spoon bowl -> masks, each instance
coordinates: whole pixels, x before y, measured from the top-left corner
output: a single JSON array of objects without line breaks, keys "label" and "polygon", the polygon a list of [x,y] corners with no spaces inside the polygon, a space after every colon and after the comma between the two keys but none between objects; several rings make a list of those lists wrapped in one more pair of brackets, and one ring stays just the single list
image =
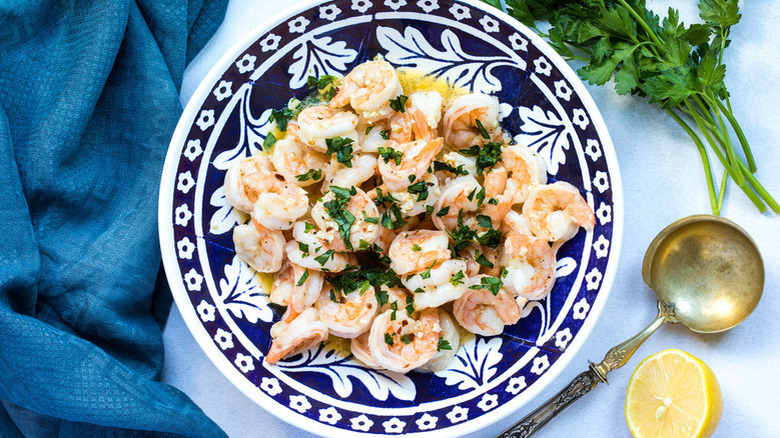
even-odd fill
[{"label": "spoon bowl", "polygon": [[721,217],[706,215],[697,215],[681,219],[666,227],[651,243],[645,255],[642,272],[645,283],[655,292],[662,306],[666,307],[669,321],[680,322],[695,332],[710,333],[725,331],[739,324],[754,310],[761,298],[764,282],[764,269],[761,256],[754,242],[747,233],[734,223]]}]

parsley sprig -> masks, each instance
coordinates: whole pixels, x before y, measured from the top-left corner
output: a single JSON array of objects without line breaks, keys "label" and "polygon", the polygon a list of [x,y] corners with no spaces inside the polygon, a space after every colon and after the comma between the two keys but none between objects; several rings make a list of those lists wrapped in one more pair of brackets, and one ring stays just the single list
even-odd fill
[{"label": "parsley sprig", "polygon": [[[604,85],[612,78],[617,94],[631,94],[647,97],[650,103],[656,103],[689,135],[699,152],[704,170],[712,212],[717,215],[721,211],[728,179],[732,179],[762,213],[768,208],[780,214],[780,206],[760,183],[754,174],[757,169],[749,144],[733,112],[725,82],[726,69],[723,59],[725,48],[729,45],[730,29],[741,20],[737,0],[698,0],[700,22],[688,25],[680,21],[679,12],[671,7],[663,19],[645,7],[645,0],[579,0],[567,2],[556,0],[505,0],[506,11],[544,37],[566,60],[578,60],[586,64],[577,71],[580,77],[592,84]],[[706,143],[725,168],[717,191]],[[543,32],[535,24],[543,19],[549,22],[549,30]],[[493,6],[501,7],[499,0],[483,0]]]}]

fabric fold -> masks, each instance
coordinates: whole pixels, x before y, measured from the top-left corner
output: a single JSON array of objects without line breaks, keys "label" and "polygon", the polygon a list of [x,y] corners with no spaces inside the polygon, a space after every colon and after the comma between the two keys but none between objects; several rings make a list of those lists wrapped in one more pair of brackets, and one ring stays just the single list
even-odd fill
[{"label": "fabric fold", "polygon": [[216,30],[225,14],[226,0],[51,1],[11,2],[0,5],[0,205],[0,432],[13,436],[224,436],[223,432],[183,393],[159,381],[163,358],[161,328],[171,303],[165,283],[159,278],[160,260],[156,213],[160,176],[167,147],[182,108],[178,94],[185,66]]}]

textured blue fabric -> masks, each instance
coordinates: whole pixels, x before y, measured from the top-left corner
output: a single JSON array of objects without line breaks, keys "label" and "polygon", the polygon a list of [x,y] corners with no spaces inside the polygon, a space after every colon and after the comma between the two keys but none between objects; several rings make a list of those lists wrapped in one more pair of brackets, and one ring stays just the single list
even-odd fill
[{"label": "textured blue fabric", "polygon": [[159,381],[163,358],[162,326],[171,301],[163,279],[158,278],[160,259],[156,220],[158,186],[167,145],[181,111],[178,93],[184,68],[215,31],[224,14],[227,0],[0,0],[0,257],[0,437],[224,436],[223,432],[183,393]]}]

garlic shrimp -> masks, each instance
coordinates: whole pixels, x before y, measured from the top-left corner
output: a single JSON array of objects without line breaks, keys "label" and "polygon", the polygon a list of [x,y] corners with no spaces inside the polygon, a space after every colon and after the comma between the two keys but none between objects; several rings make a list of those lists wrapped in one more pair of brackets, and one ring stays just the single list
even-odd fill
[{"label": "garlic shrimp", "polygon": [[298,114],[296,134],[302,143],[321,152],[326,152],[328,148],[328,140],[336,138],[350,139],[357,144],[359,137],[356,128],[358,124],[358,118],[354,113],[338,109],[331,108],[325,105],[315,105],[304,109]]},{"label": "garlic shrimp", "polygon": [[287,181],[291,181],[302,187],[305,187],[316,183],[323,179],[323,172],[330,163],[330,159],[323,153],[300,142],[294,136],[289,136],[279,140],[274,144],[271,159],[275,168]]},{"label": "garlic shrimp", "polygon": [[468,93],[456,97],[449,105],[443,116],[443,127],[445,142],[457,149],[464,149],[474,145],[483,146],[486,142],[497,141],[503,141],[503,133],[499,125],[499,100],[494,96],[478,93]]},{"label": "garlic shrimp", "polygon": [[272,285],[269,299],[276,304],[289,306],[295,311],[299,313],[305,309],[314,305],[318,298],[323,287],[324,279],[323,273],[319,271],[306,269],[291,262],[287,261],[279,271],[275,273]]},{"label": "garlic shrimp", "polygon": [[262,273],[270,273],[278,271],[282,266],[285,256],[285,240],[282,231],[268,229],[254,221],[234,227],[233,232],[233,240],[234,246],[237,256],[255,270]]},{"label": "garlic shrimp", "polygon": [[438,308],[439,324],[441,328],[440,337],[437,347],[437,351],[431,359],[415,370],[422,372],[437,372],[446,369],[458,351],[460,344],[460,336],[456,322],[444,309]]},{"label": "garlic shrimp", "polygon": [[494,336],[502,333],[506,325],[512,325],[519,321],[521,314],[517,303],[513,297],[503,289],[499,289],[496,294],[485,288],[472,289],[471,286],[478,285],[484,276],[479,276],[471,278],[469,287],[465,293],[453,303],[453,314],[463,328],[473,333],[485,336]]},{"label": "garlic shrimp", "polygon": [[429,361],[436,353],[441,330],[437,309],[424,309],[413,317],[403,310],[389,310],[377,316],[371,326],[368,343],[373,358],[382,368],[401,373],[405,373],[422,365]]},{"label": "garlic shrimp", "polygon": [[353,250],[372,245],[379,236],[381,226],[378,224],[379,212],[377,206],[363,190],[353,187],[351,191],[340,187],[337,195],[334,191],[337,186],[332,186],[330,191],[314,204],[311,211],[312,219],[322,232],[320,234],[328,244],[329,248],[339,251]]},{"label": "garlic shrimp", "polygon": [[458,299],[466,290],[468,277],[466,275],[467,265],[465,260],[457,259],[443,261],[439,266],[432,267],[422,272],[409,274],[401,277],[402,282],[406,288],[412,292],[414,308],[418,309],[435,308],[451,301]]},{"label": "garlic shrimp", "polygon": [[341,81],[335,94],[329,104],[330,108],[341,108],[349,104],[365,121],[374,122],[386,118],[394,112],[390,105],[390,101],[401,95],[403,91],[398,75],[391,64],[383,60],[375,60],[362,63],[349,72]]},{"label": "garlic shrimp", "polygon": [[273,340],[265,359],[268,364],[274,364],[283,358],[288,357],[307,350],[328,338],[328,330],[324,323],[318,320],[318,316],[317,311],[313,308],[307,308],[284,325],[283,329],[277,331],[277,335]]},{"label": "garlic shrimp", "polygon": [[516,296],[521,296],[529,300],[540,300],[547,296],[554,285],[555,279],[556,258],[553,249],[545,239],[519,234],[509,234],[504,241],[500,256],[500,262],[505,268],[505,274],[502,279],[506,290]]},{"label": "garlic shrimp", "polygon": [[396,236],[389,248],[388,255],[391,261],[390,268],[399,275],[423,271],[440,264],[452,257],[449,248],[449,239],[446,233],[442,231],[424,230],[416,230],[401,233]]},{"label": "garlic shrimp", "polygon": [[523,206],[523,213],[528,219],[530,227],[535,235],[552,242],[563,242],[573,237],[581,227],[587,230],[592,230],[595,225],[595,216],[591,208],[582,196],[577,188],[566,182],[559,181],[551,184],[532,186],[527,200]]},{"label": "garlic shrimp", "polygon": [[348,293],[337,291],[331,284],[326,284],[321,293],[315,305],[318,312],[320,321],[326,325],[331,334],[344,338],[353,338],[368,330],[379,309],[373,286],[369,286],[366,290],[357,289]]},{"label": "garlic shrimp", "polygon": [[395,144],[393,151],[401,153],[400,160],[388,159],[383,157],[378,160],[378,171],[388,189],[395,191],[401,190],[412,184],[412,180],[421,180],[427,172],[437,154],[441,151],[443,144],[442,138],[437,138],[429,141],[425,140],[416,140],[409,142]]}]

